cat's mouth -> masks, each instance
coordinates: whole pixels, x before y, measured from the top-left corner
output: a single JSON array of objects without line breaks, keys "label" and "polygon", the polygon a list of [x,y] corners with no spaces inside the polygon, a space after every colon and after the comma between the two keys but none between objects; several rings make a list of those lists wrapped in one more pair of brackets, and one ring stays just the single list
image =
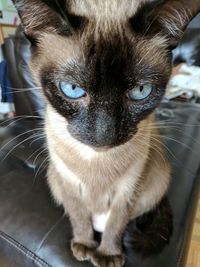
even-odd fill
[{"label": "cat's mouth", "polygon": [[91,138],[92,139],[88,139],[90,140],[80,138],[80,136],[74,136],[75,140],[76,139],[83,144],[87,146],[92,148],[94,151],[99,152],[106,152],[113,149],[124,145],[129,142],[133,137],[134,139],[135,134],[136,134],[137,130],[133,132],[135,133],[130,133],[128,136],[122,136],[119,138],[112,141],[114,142],[106,142],[106,140],[103,142],[98,142],[98,141]]},{"label": "cat's mouth", "polygon": [[105,147],[94,147],[92,148],[96,151],[94,152],[106,152],[114,147],[107,146]]}]

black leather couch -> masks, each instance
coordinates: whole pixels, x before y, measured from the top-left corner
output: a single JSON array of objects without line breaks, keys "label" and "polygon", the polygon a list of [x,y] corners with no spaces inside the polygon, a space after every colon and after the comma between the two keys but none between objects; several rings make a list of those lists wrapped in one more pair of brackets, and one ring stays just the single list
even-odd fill
[{"label": "black leather couch", "polygon": [[[45,148],[45,140],[42,130],[44,101],[34,92],[26,91],[15,96],[16,109],[19,117],[15,120],[1,122],[0,131],[0,142],[1,146],[0,163],[0,267],[65,267],[92,266],[89,262],[79,262],[75,260],[70,250],[71,228],[69,221],[62,208],[56,206],[51,195],[46,182],[46,166],[48,162],[48,154]],[[125,267],[181,267],[185,265],[192,226],[198,198],[200,175],[200,108],[198,104],[174,102],[164,102],[157,110],[157,119],[162,122],[161,133],[166,147],[166,151],[172,166],[172,180],[168,196],[173,214],[173,234],[169,242],[161,252],[148,257],[143,257],[134,250],[134,246],[125,246],[126,263]],[[15,65],[15,76],[11,70],[10,75],[13,84],[23,80],[30,84],[30,76],[19,70],[19,65],[10,61],[10,71]],[[19,53],[15,56],[17,44],[12,39],[11,44],[13,55],[20,62],[25,61],[23,54]],[[26,42],[26,49],[30,46]],[[27,117],[20,117],[26,113]],[[16,76],[18,71],[20,75]]]}]

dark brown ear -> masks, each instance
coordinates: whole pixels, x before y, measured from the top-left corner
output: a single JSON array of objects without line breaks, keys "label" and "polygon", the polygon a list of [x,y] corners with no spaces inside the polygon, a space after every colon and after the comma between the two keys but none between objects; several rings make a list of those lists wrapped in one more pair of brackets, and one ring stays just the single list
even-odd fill
[{"label": "dark brown ear", "polygon": [[149,32],[155,33],[159,33],[160,32],[165,35],[168,39],[171,46],[176,46],[182,37],[185,29],[189,23],[200,11],[200,0],[168,0],[163,2],[165,3],[161,5],[157,8],[155,15],[154,13],[154,18],[149,28]]},{"label": "dark brown ear", "polygon": [[70,31],[69,26],[66,16],[65,18],[66,1],[62,0],[55,1],[53,0],[17,0],[13,0],[19,14],[24,30],[25,34],[32,38],[36,38],[45,32],[66,33]]}]

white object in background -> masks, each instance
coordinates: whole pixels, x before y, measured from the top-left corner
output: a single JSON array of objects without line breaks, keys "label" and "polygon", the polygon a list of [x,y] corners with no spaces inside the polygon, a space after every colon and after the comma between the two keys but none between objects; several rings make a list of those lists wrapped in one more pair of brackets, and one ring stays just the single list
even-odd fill
[{"label": "white object in background", "polygon": [[12,1],[13,0],[0,0],[0,4],[1,10],[11,11],[12,12],[16,12],[15,6],[14,5]]},{"label": "white object in background", "polygon": [[182,64],[179,69],[177,74],[171,77],[167,87],[166,98],[170,98],[175,97],[184,93],[188,93],[191,92],[192,94],[196,93],[196,95],[200,96],[200,67],[194,66],[190,66],[186,64]]},{"label": "white object in background", "polygon": [[10,103],[0,103],[0,113],[5,113],[3,114],[10,112],[14,112],[15,108],[14,110],[14,104]]},{"label": "white object in background", "polygon": [[0,24],[14,25],[14,26],[19,24],[20,20],[19,22],[19,18],[16,12],[5,11],[3,10],[2,12],[3,16],[4,17],[0,18]]}]

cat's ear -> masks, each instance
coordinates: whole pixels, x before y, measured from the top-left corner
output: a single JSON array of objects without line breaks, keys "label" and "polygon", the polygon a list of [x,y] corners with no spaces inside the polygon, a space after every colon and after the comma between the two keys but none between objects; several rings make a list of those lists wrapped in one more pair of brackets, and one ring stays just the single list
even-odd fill
[{"label": "cat's ear", "polygon": [[189,23],[200,11],[200,0],[166,0],[163,5],[162,3],[155,11],[154,18],[152,24],[149,30],[155,33],[158,32],[164,33],[162,34],[167,37],[168,40],[171,47],[175,47],[178,43],[182,37],[185,29]]},{"label": "cat's ear", "polygon": [[62,0],[57,1],[39,0],[13,0],[15,6],[21,19],[22,25],[24,29],[25,34],[30,37],[37,39],[42,33],[47,32],[55,32],[68,31],[69,27],[67,19],[65,16],[66,1]]}]

